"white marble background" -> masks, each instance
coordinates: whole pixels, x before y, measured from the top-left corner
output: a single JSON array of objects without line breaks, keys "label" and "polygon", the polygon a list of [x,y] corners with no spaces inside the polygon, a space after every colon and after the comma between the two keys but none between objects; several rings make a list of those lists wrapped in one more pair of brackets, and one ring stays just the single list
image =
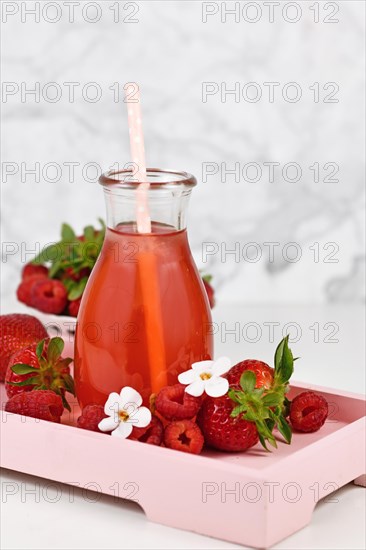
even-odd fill
[{"label": "white marble background", "polygon": [[[273,24],[268,21],[268,8],[258,1],[263,15],[257,23],[235,22],[232,17],[222,24],[219,13],[202,23],[202,2],[138,1],[137,23],[113,22],[112,1],[97,2],[102,14],[99,22],[89,23],[81,13],[87,2],[80,1],[75,8],[75,22],[68,22],[68,9],[64,2],[56,2],[61,19],[53,24],[24,12],[35,7],[36,2],[2,2],[2,82],[30,89],[38,82],[41,89],[50,82],[58,82],[63,97],[54,103],[28,95],[23,101],[20,91],[2,98],[2,298],[15,292],[22,260],[20,252],[4,255],[4,242],[34,248],[36,241],[42,244],[57,239],[61,222],[67,221],[79,229],[105,215],[101,187],[83,178],[81,167],[93,161],[105,169],[117,162],[123,164],[130,160],[124,103],[114,101],[110,85],[135,80],[141,84],[148,165],[185,169],[202,180],[202,162],[233,163],[298,162],[304,175],[298,183],[286,182],[279,173],[271,184],[265,173],[258,183],[222,181],[219,173],[193,191],[189,221],[190,240],[198,265],[211,272],[220,303],[323,303],[329,301],[359,302],[364,300],[364,188],[363,135],[364,2],[344,1],[330,3],[339,8],[338,23],[323,23],[326,13],[323,1],[318,3],[321,22],[315,24],[310,2],[296,2],[303,12],[300,21],[289,24],[277,10]],[[223,104],[217,94],[202,102],[202,82],[226,82],[228,87],[254,81],[263,86],[263,99],[255,103],[230,98]],[[217,242],[220,250],[256,241],[263,254],[257,263],[228,256],[225,263],[218,252],[202,264],[202,242]],[[304,93],[298,103],[285,102],[277,90],[274,103],[269,103],[264,81],[283,84],[296,81]],[[63,173],[54,184],[41,176],[38,183],[28,174],[23,182],[21,163],[28,168],[38,161],[42,169],[49,162],[59,163]],[[315,103],[310,87],[314,82],[339,84],[338,103]],[[338,182],[314,182],[311,164],[331,162],[339,164]],[[97,82],[103,92],[100,100],[94,103],[84,100],[79,90],[89,82]],[[288,242],[297,242],[303,254],[298,262],[283,261],[281,252]],[[69,101],[66,82],[78,82],[73,103]],[[272,262],[264,242],[279,242]],[[134,8],[120,1],[120,17],[125,19]],[[72,183],[65,163],[79,163]],[[4,15],[5,4],[19,10],[13,15]],[[335,263],[325,262],[326,255],[335,250]],[[45,17],[56,18],[56,8],[50,6]],[[16,174],[8,176],[9,163],[16,163]],[[319,246],[319,262],[314,261],[315,246]],[[86,17],[93,18],[96,12],[90,6]]]}]

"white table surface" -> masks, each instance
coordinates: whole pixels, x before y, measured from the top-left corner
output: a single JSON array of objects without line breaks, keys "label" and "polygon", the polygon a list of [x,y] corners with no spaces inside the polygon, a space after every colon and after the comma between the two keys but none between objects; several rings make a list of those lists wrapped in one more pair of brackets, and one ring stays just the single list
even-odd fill
[{"label": "white table surface", "polygon": [[[148,522],[138,505],[103,495],[87,492],[8,470],[2,469],[1,484],[1,545],[2,549],[159,549],[225,549],[243,547],[214,539]],[[290,333],[299,335],[299,340],[291,346],[296,356],[302,357],[296,363],[294,379],[360,393],[365,391],[364,313],[362,306],[292,307],[251,307],[222,306],[214,310],[214,320],[217,324],[216,355],[228,355],[235,361],[250,357],[271,361],[276,343],[280,340],[284,325],[290,322],[295,323]],[[366,548],[365,524],[366,510],[366,490],[350,483],[331,496],[336,502],[320,502],[316,507],[310,525],[277,545],[273,548],[294,550],[347,549],[353,550]],[[268,323],[280,323],[273,326],[275,342],[271,342]],[[327,342],[332,331],[338,327],[338,332],[332,338],[339,342]],[[225,335],[224,330],[235,329],[241,333]],[[9,303],[1,313],[13,311],[13,305]],[[316,332],[319,326],[319,343]]]}]

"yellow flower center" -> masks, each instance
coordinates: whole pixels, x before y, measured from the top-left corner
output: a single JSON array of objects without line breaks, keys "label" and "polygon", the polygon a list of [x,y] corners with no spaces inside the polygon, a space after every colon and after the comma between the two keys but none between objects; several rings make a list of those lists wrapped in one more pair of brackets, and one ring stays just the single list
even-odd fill
[{"label": "yellow flower center", "polygon": [[209,380],[212,376],[212,374],[205,372],[204,372],[200,374],[200,378],[203,380]]},{"label": "yellow flower center", "polygon": [[125,411],[123,410],[119,412],[119,417],[121,422],[125,422],[128,421],[129,417],[128,413]]}]

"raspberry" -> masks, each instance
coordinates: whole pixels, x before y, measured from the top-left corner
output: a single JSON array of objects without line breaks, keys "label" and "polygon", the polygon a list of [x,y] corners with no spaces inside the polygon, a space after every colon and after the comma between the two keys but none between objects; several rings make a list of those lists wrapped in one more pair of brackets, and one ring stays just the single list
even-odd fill
[{"label": "raspberry", "polygon": [[177,384],[172,386],[167,386],[161,389],[156,398],[155,405],[156,409],[165,419],[170,420],[192,419],[198,412],[202,402],[202,398],[194,397],[185,392],[185,386],[181,384]]},{"label": "raspberry", "polygon": [[209,397],[205,399],[197,418],[197,422],[201,429],[205,439],[206,444],[216,449],[224,451],[244,451],[253,446],[258,442],[258,433],[255,423],[246,420],[239,416],[234,417],[230,416],[236,404],[225,394],[224,396],[216,398]]},{"label": "raspberry", "polygon": [[302,432],[314,432],[320,429],[323,425],[328,415],[328,406],[327,402],[323,396],[318,395],[311,391],[307,391],[301,393],[295,397],[290,406],[290,420],[293,427],[295,429]]},{"label": "raspberry", "polygon": [[44,278],[48,278],[48,271],[49,271],[47,267],[40,265],[26,264],[23,269],[22,272],[22,279],[24,280],[28,278],[29,277],[37,275],[39,277]]},{"label": "raspberry", "polygon": [[70,301],[68,305],[68,312],[70,316],[77,317],[79,310],[81,301],[81,297],[77,299]]},{"label": "raspberry", "polygon": [[48,390],[34,390],[36,391],[27,392],[13,396],[5,405],[5,410],[8,412],[27,416],[59,423],[64,409],[61,397],[52,391]]},{"label": "raspberry", "polygon": [[76,270],[72,267],[67,267],[64,272],[62,276],[62,280],[66,280],[70,279],[76,282],[81,280],[81,279],[85,277],[89,277],[91,270],[90,268],[83,268],[79,271],[74,271]]},{"label": "raspberry", "polygon": [[98,432],[100,432],[98,425],[102,419],[106,418],[106,414],[104,412],[104,407],[100,405],[90,404],[85,407],[82,411],[81,416],[77,420],[77,426],[80,428]]},{"label": "raspberry", "polygon": [[41,279],[34,284],[31,289],[31,305],[44,313],[55,314],[60,314],[65,308],[67,304],[67,291],[64,285],[60,281],[52,279]]},{"label": "raspberry", "polygon": [[129,439],[146,443],[159,446],[163,440],[164,430],[163,425],[159,418],[153,415],[150,423],[147,427],[143,428],[134,427]]},{"label": "raspberry", "polygon": [[181,420],[179,421],[175,421],[171,423],[165,428],[164,439],[165,446],[172,449],[199,455],[204,445],[204,438],[200,429],[197,424],[190,420]]},{"label": "raspberry", "polygon": [[19,285],[16,292],[18,300],[26,305],[31,306],[32,304],[32,300],[31,293],[33,288],[35,284],[45,278],[39,274],[35,274],[26,277]]}]

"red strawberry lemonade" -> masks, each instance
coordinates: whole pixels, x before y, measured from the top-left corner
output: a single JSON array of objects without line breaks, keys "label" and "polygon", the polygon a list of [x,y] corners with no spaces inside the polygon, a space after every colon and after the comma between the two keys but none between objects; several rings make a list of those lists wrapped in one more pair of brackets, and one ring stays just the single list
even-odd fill
[{"label": "red strawberry lemonade", "polygon": [[[209,303],[189,248],[186,229],[179,229],[167,224],[153,222],[151,234],[138,233],[134,223],[120,223],[113,229],[108,229],[100,256],[88,282],[79,311],[75,351],[75,379],[79,403],[83,407],[91,403],[103,405],[111,392],[119,392],[123,386],[131,386],[141,393],[146,405],[152,392],[156,392],[167,384],[176,384],[178,373],[188,369],[193,362],[213,358],[213,335],[209,329],[211,318]],[[151,351],[155,341],[159,344],[155,350],[164,350],[154,356]]]}]

